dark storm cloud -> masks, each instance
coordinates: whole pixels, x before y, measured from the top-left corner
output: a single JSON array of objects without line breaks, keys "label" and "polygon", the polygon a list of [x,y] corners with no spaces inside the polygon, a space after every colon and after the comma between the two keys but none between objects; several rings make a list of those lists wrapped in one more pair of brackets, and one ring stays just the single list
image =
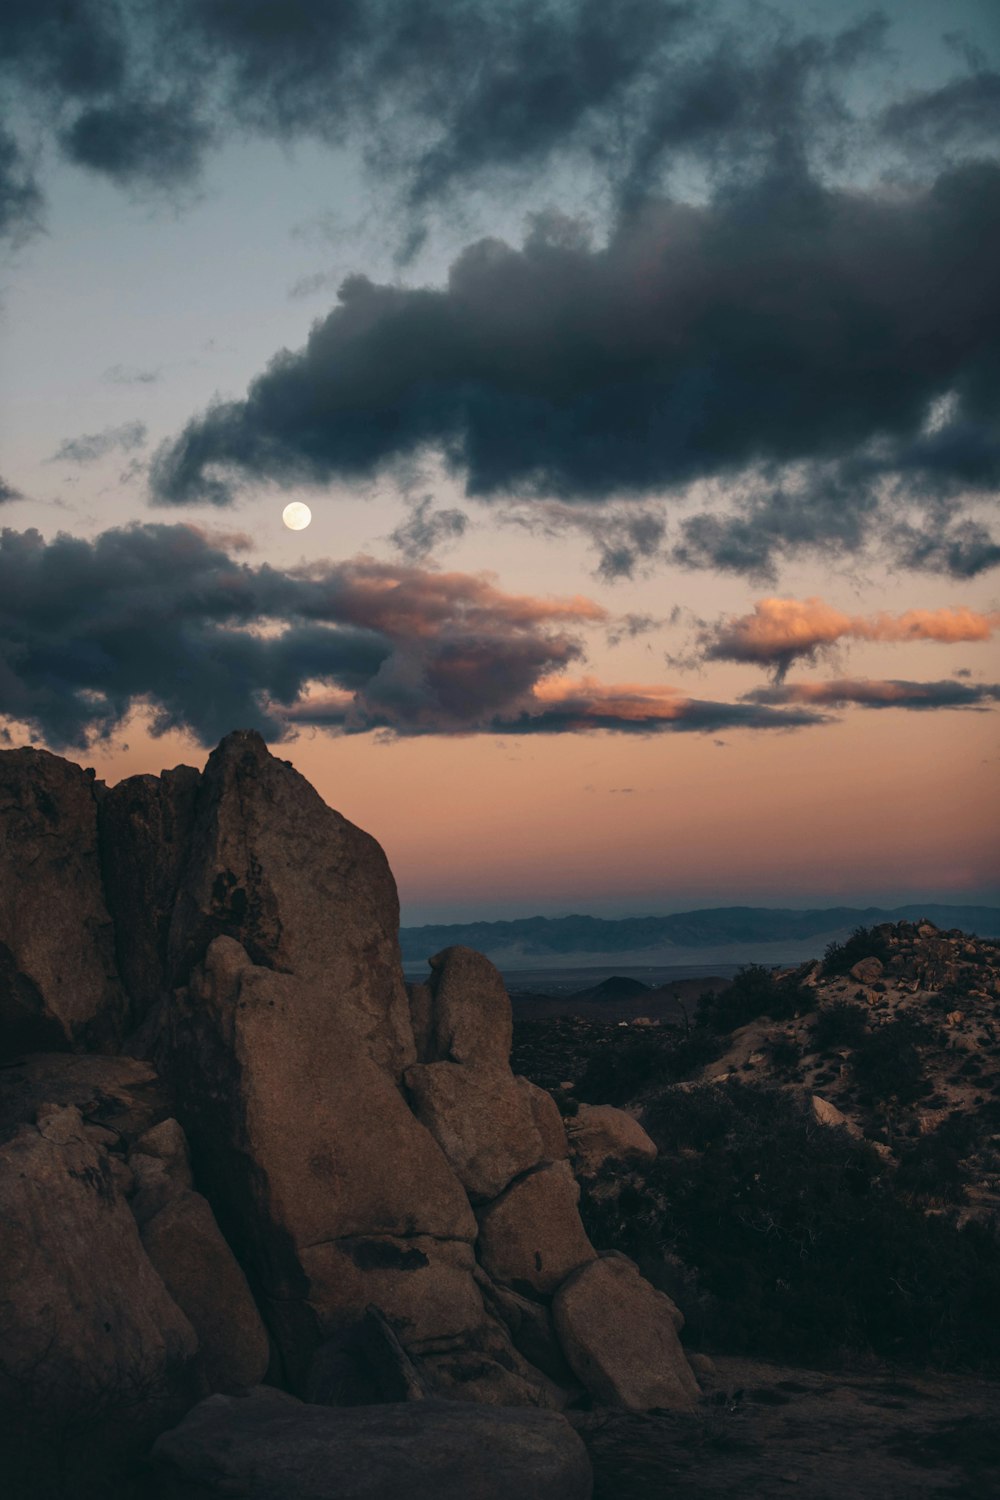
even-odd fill
[{"label": "dark storm cloud", "polygon": [[[970,488],[984,490],[1000,479],[1000,278],[1000,168],[983,164],[947,171],[929,189],[883,194],[825,190],[792,174],[697,207],[660,202],[621,222],[605,248],[592,248],[554,219],[539,220],[520,251],[494,239],[472,244],[452,266],[446,288],[409,290],[354,276],[343,283],[338,304],[298,352],[284,351],[253,381],[245,399],[213,406],[159,451],[151,475],[160,501],[229,503],[240,486],[260,480],[286,485],[365,477],[424,450],[439,450],[473,496],[528,495],[579,503],[674,489],[708,477],[730,487],[739,499],[734,513],[706,512],[686,518],[674,556],[686,565],[766,573],[780,550],[857,550],[886,523],[886,496],[904,483],[908,497],[947,508]],[[659,533],[639,542],[624,533],[621,559],[610,546],[601,565],[606,574],[627,570]],[[968,571],[977,559],[962,549],[946,561]],[[951,402],[932,430],[929,415],[946,396]]]},{"label": "dark storm cloud", "polygon": [[381,730],[400,735],[497,733],[572,732],[601,728],[632,732],[717,726],[775,728],[818,722],[820,715],[808,710],[697,703],[668,688],[607,687],[595,682],[569,683],[561,674],[584,657],[579,628],[609,622],[606,612],[585,598],[547,599],[504,593],[488,577],[440,572],[360,558],[338,563],[326,561],[286,571],[235,561],[246,539],[206,533],[190,525],[133,525],[87,541],[64,535],[47,544],[37,531],[0,531],[0,717],[21,723],[54,748],[77,747],[116,731],[135,708],[148,709],[154,734],[178,727],[211,744],[236,724],[251,726],[278,740],[307,724],[355,733]]},{"label": "dark storm cloud", "polygon": [[111,0],[5,0],[0,12],[0,53],[6,66],[17,70],[18,76],[60,99],[85,100],[119,87],[127,69],[126,12]]},{"label": "dark storm cloud", "polygon": [[147,429],[144,423],[136,420],[114,427],[109,427],[96,434],[86,434],[64,440],[48,461],[84,464],[95,462],[113,452],[132,452],[146,444]]},{"label": "dark storm cloud", "polygon": [[913,93],[906,99],[893,103],[884,111],[880,124],[883,135],[891,141],[922,150],[969,150],[977,152],[1000,143],[1000,73],[981,67],[967,76],[954,79],[937,88]]},{"label": "dark storm cloud", "polygon": [[744,696],[743,701],[757,705],[800,705],[808,707],[845,707],[853,705],[874,709],[897,708],[928,711],[937,709],[982,708],[1000,700],[1000,684],[983,685],[947,680],[932,682],[918,682],[895,680],[842,679],[826,682],[788,683],[757,689]]},{"label": "dark storm cloud", "polygon": [[63,535],[48,544],[34,531],[3,530],[0,546],[0,714],[23,721],[54,746],[83,745],[88,733],[109,734],[137,703],[151,705],[156,731],[184,727],[209,744],[235,724],[253,724],[276,738],[285,732],[284,708],[296,702],[306,682],[326,682],[357,701],[350,720],[361,729],[372,715],[400,730],[472,728],[481,712],[500,710],[524,697],[539,677],[580,657],[581,646],[565,627],[606,616],[587,600],[549,601],[505,594],[485,579],[463,574],[439,574],[363,560],[285,572],[235,562],[219,541],[188,526],[146,525],[105,532],[91,542]]},{"label": "dark storm cloud", "polygon": [[121,185],[169,186],[189,180],[196,173],[204,149],[213,134],[208,126],[192,117],[189,106],[177,99],[158,102],[140,98],[129,98],[86,108],[59,137],[65,154],[75,163],[106,175]]},{"label": "dark storm cloud", "polygon": [[69,158],[132,188],[145,182],[161,187],[196,175],[207,149],[233,135],[356,145],[372,170],[409,210],[408,242],[420,243],[422,210],[462,187],[495,188],[511,177],[524,180],[568,162],[586,162],[629,205],[691,164],[715,181],[758,173],[765,163],[815,167],[837,159],[859,134],[844,84],[881,49],[885,24],[875,15],[834,34],[810,33],[760,6],[718,6],[695,0],[460,0],[347,0],[159,0],[156,5],[96,0],[8,0],[0,17],[0,54],[23,97],[48,121]]},{"label": "dark storm cloud", "polygon": [[441,546],[459,539],[466,533],[469,518],[463,511],[453,508],[434,509],[432,497],[426,496],[411,506],[408,517],[393,530],[388,539],[405,561],[414,563],[423,561]]},{"label": "dark storm cloud", "polygon": [[21,493],[0,475],[0,504],[14,501],[23,498]]}]

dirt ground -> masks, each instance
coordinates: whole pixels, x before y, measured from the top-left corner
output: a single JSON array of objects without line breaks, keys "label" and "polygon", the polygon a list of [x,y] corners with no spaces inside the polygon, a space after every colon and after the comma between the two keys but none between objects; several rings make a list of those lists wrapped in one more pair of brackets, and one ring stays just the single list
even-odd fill
[{"label": "dirt ground", "polygon": [[700,1409],[693,1414],[596,1411],[570,1415],[590,1453],[595,1471],[594,1500],[672,1500],[676,1497],[753,1497],[807,1500],[912,1500],[929,1495],[956,1500],[997,1500],[1000,1495],[1000,1383],[960,1377],[859,1372],[832,1374],[720,1356]]}]

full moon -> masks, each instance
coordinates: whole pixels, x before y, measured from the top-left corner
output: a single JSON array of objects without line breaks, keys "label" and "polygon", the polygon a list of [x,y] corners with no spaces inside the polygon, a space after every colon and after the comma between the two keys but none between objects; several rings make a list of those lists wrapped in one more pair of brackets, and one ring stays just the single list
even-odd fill
[{"label": "full moon", "polygon": [[309,526],[312,516],[310,508],[302,502],[292,502],[285,507],[282,513],[282,519],[286,527],[296,531],[304,529]]}]

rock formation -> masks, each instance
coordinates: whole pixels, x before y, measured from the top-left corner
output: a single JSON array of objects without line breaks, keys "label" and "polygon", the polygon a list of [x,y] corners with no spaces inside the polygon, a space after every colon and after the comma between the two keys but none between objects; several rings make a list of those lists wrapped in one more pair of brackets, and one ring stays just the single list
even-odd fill
[{"label": "rock formation", "polygon": [[[479,954],[457,947],[432,957],[427,984],[404,986],[397,942],[398,908],[394,880],[379,845],[333,810],[253,733],[235,732],[219,745],[201,776],[188,768],[127,780],[109,791],[72,765],[35,750],[0,753],[0,821],[4,834],[0,916],[0,1009],[11,1065],[0,1083],[1,1191],[18,1295],[5,1306],[7,1351],[59,1379],[127,1352],[169,1392],[239,1391],[265,1378],[322,1401],[423,1399],[427,1393],[480,1404],[559,1408],[583,1395],[631,1406],[689,1404],[697,1390],[662,1298],[631,1267],[598,1258],[582,1226],[566,1134],[552,1096],[510,1073],[511,1009],[499,973]],[[574,1127],[577,1158],[649,1151],[641,1127],[596,1113]],[[48,1342],[34,1331],[42,1306],[60,1311],[61,1331]],[[215,1404],[211,1421],[247,1419],[252,1407]],[[302,1434],[328,1420],[295,1406]],[[83,1293],[81,1267],[100,1263]],[[322,1442],[340,1441],[332,1417]],[[607,1293],[614,1315],[596,1312]]]},{"label": "rock formation", "polygon": [[102,887],[98,845],[98,801],[93,774],[42,750],[23,749],[0,753],[0,1046],[6,1057],[22,1049],[79,1046],[116,1049],[126,1021],[126,1001],[115,963],[112,925]]}]

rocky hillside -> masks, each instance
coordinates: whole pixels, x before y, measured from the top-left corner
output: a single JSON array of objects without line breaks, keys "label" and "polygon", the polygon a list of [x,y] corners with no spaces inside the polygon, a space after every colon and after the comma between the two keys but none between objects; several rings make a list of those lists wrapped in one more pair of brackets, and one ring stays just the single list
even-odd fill
[{"label": "rocky hillside", "polygon": [[518,1022],[513,1064],[552,1091],[569,1121],[607,1103],[624,1109],[643,1124],[659,1149],[656,1159],[626,1178],[597,1172],[585,1182],[584,1217],[595,1243],[625,1249],[680,1302],[700,1348],[797,1360],[888,1359],[942,1368],[1000,1370],[1000,1241],[1000,945],[925,922],[899,922],[860,930],[816,961],[783,972],[751,967],[691,1008],[688,1025],[602,1024],[579,1018]]},{"label": "rocky hillside", "polygon": [[[621,1252],[595,1250],[579,1214],[579,1176],[588,1153],[568,1136],[551,1094],[510,1071],[511,1007],[498,972],[475,951],[454,946],[432,957],[426,982],[405,985],[400,962],[396,887],[380,846],[334,811],[254,734],[228,735],[200,773],[183,768],[106,787],[72,763],[34,749],[0,752],[0,1259],[6,1284],[0,1306],[0,1462],[11,1497],[230,1495],[375,1500],[404,1483],[409,1496],[588,1500],[591,1465],[563,1411],[590,1407],[691,1410],[700,1400],[699,1382],[678,1337],[682,1314]],[[630,1118],[612,1109],[601,1122],[629,1158],[656,1150]]]}]

